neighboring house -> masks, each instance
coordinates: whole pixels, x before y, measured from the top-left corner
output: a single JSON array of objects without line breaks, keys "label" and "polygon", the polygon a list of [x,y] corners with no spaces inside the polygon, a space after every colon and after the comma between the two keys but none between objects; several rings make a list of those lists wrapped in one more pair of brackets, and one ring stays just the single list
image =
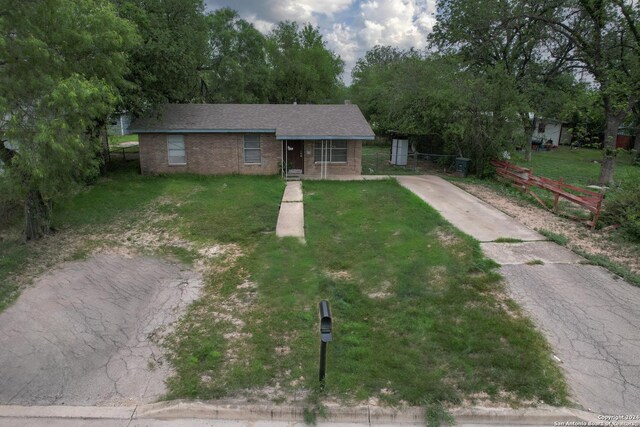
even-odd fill
[{"label": "neighboring house", "polygon": [[561,121],[553,119],[538,117],[534,117],[534,129],[532,135],[532,140],[542,142],[543,144],[550,140],[551,140],[553,146],[557,146],[560,144],[569,144],[571,140],[571,133],[565,123]]},{"label": "neighboring house", "polygon": [[182,172],[205,174],[271,174],[296,175],[302,177],[326,177],[332,175],[359,175],[361,171],[362,140],[374,140],[374,134],[357,105],[236,104],[170,104],[163,107],[156,116],[136,119],[130,125],[129,132],[139,134],[140,160],[142,173],[147,174]]}]

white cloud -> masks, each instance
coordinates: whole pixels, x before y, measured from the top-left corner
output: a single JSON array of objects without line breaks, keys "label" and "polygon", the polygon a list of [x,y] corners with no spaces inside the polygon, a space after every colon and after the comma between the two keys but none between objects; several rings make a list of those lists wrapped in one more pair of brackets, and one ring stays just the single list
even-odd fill
[{"label": "white cloud", "polygon": [[413,47],[420,49],[425,47],[427,36],[432,30],[435,24],[436,0],[246,0],[206,0],[208,9],[212,10],[222,7],[229,7],[239,12],[240,16],[254,24],[258,30],[268,33],[278,21],[293,20],[299,23],[309,22],[319,27],[328,46],[342,57],[346,64],[345,69],[344,82],[351,83],[350,73],[357,60],[376,44],[396,46],[405,49]]},{"label": "white cloud", "polygon": [[356,36],[358,34],[351,27],[343,23],[334,23],[330,32],[323,34],[329,48],[340,55],[345,64],[345,72],[342,80],[348,83],[351,81],[351,70],[355,65],[359,57],[363,55],[366,50],[362,49]]},{"label": "white cloud", "polygon": [[361,40],[370,47],[377,44],[384,45],[391,45],[403,48],[408,48],[412,47],[421,48],[425,46],[427,33],[431,31],[435,19],[432,14],[435,10],[435,0],[422,1],[416,0],[389,0],[383,1],[369,0],[361,3],[359,9],[359,20],[361,24]]},{"label": "white cloud", "polygon": [[206,0],[206,5],[208,9],[212,10],[223,7],[229,7],[239,12],[242,17],[249,20],[252,15],[257,19],[274,24],[280,21],[288,20],[292,20],[300,22],[310,22],[317,24],[318,19],[323,16],[331,18],[335,14],[343,11],[349,8],[355,0],[325,0],[321,1],[313,0],[264,0],[260,1],[250,0]]}]

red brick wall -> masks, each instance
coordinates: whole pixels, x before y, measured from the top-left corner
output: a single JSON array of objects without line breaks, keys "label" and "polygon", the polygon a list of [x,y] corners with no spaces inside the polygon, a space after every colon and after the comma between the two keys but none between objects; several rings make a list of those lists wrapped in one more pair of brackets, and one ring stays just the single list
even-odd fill
[{"label": "red brick wall", "polygon": [[234,173],[263,175],[280,173],[280,169],[278,165],[281,155],[281,143],[275,139],[275,134],[261,134],[261,164],[244,164],[243,134],[239,133],[216,134],[208,133],[188,133],[183,135],[185,144],[186,165],[168,165],[167,134],[139,134],[140,161],[142,174],[153,174],[183,172],[201,174],[230,174]]}]

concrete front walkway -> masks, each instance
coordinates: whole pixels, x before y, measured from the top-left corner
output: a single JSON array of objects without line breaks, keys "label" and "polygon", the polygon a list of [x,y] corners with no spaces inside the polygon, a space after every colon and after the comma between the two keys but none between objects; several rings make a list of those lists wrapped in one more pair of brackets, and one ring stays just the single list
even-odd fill
[{"label": "concrete front walkway", "polygon": [[[550,242],[540,241],[542,236],[464,191],[440,178],[431,176],[396,177],[400,183],[436,209],[448,220],[466,233],[479,240],[486,255],[502,265],[500,272],[506,279],[511,296],[528,311],[549,341],[567,376],[573,399],[586,410],[612,415],[637,414],[640,407],[640,301],[640,290],[603,268],[584,264],[585,260],[565,248]],[[494,243],[500,236],[521,239],[523,243]],[[536,260],[538,264],[526,264]]]},{"label": "concrete front walkway", "polygon": [[296,237],[304,241],[305,236],[304,229],[304,209],[303,204],[302,181],[287,182],[280,208],[279,214],[276,227],[276,235],[279,237]]}]

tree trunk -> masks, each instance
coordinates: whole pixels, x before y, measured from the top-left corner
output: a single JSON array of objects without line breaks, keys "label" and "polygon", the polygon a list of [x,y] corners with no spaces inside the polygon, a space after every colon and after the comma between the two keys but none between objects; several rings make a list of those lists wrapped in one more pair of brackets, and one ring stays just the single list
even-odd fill
[{"label": "tree trunk", "polygon": [[51,207],[49,203],[45,202],[40,191],[36,189],[33,189],[28,191],[25,202],[25,222],[24,237],[26,241],[39,239],[50,232],[51,212]]},{"label": "tree trunk", "polygon": [[634,131],[633,148],[638,152],[640,152],[640,106],[636,106],[633,111],[634,118],[633,122],[634,126]]},{"label": "tree trunk", "polygon": [[626,111],[614,112],[610,100],[605,100],[605,105],[606,127],[603,144],[603,157],[599,179],[598,181],[599,185],[607,186],[613,184],[613,175],[615,167],[616,153],[616,140],[619,127],[626,116]]},{"label": "tree trunk", "polygon": [[103,176],[107,173],[110,160],[110,152],[109,147],[108,132],[106,123],[99,125],[98,130],[99,128],[99,136],[101,143],[101,160],[100,171]]},{"label": "tree trunk", "polygon": [[530,163],[532,159],[532,135],[534,127],[535,119],[535,115],[533,121],[528,118],[528,113],[524,113],[520,116],[524,117],[523,122],[523,126],[525,137],[525,142],[524,146],[525,154],[525,161]]}]

